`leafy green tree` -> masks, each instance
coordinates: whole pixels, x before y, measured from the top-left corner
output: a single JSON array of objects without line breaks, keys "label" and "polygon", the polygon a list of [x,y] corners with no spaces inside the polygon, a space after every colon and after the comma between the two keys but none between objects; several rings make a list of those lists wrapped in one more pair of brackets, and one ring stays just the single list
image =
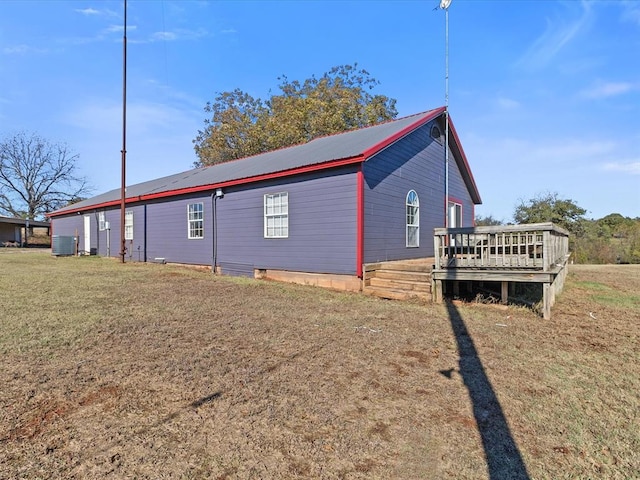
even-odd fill
[{"label": "leafy green tree", "polygon": [[515,207],[514,218],[515,222],[519,224],[552,222],[566,229],[570,232],[577,235],[582,231],[582,224],[586,210],[578,206],[573,200],[560,198],[558,193],[546,193],[539,194],[534,198],[527,201],[521,200],[519,204]]},{"label": "leafy green tree", "polygon": [[237,89],[231,92],[223,92],[217,96],[214,103],[208,102],[205,107],[205,111],[212,114],[212,118],[205,120],[205,131],[199,131],[198,137],[194,140],[196,152],[200,160],[201,165],[220,163],[258,153],[264,150],[265,136],[258,134],[268,110],[262,101]]},{"label": "leafy green tree", "polygon": [[69,201],[89,193],[86,180],[76,174],[76,163],[79,156],[71,152],[65,144],[54,144],[34,133],[30,134],[22,132],[0,141],[0,214],[14,217],[30,219],[42,218],[46,213],[67,205]]},{"label": "leafy green tree", "polygon": [[580,221],[579,235],[571,237],[570,242],[572,246],[573,258],[577,263],[603,264],[608,263],[640,263],[640,218],[633,219],[614,213],[597,220],[590,220],[584,219]]},{"label": "leafy green tree", "polygon": [[317,137],[377,124],[397,117],[396,100],[383,95],[374,95],[369,92],[379,83],[366,70],[360,69],[355,64],[334,67],[320,78],[312,77],[303,82],[291,81],[285,76],[279,78],[279,94],[274,94],[267,100],[256,99],[239,89],[218,94],[213,103],[208,102],[204,109],[212,117],[205,120],[205,127],[194,140],[194,147],[199,159],[197,165],[210,165],[310,141]]},{"label": "leafy green tree", "polygon": [[476,216],[475,219],[475,225],[478,226],[497,226],[502,225],[505,223],[501,220],[499,220],[490,215],[486,216]]},{"label": "leafy green tree", "polygon": [[615,231],[621,228],[622,226],[627,225],[631,222],[633,222],[633,220],[625,217],[618,213],[612,213],[602,218],[597,221],[599,225],[606,227],[611,231]]}]

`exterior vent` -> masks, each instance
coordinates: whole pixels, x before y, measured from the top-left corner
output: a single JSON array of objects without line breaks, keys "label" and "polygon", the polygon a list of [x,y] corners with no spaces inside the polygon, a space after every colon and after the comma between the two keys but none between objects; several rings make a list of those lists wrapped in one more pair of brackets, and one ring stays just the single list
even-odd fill
[{"label": "exterior vent", "polygon": [[76,237],[72,236],[67,236],[53,235],[52,242],[52,255],[57,256],[68,256],[76,254]]}]

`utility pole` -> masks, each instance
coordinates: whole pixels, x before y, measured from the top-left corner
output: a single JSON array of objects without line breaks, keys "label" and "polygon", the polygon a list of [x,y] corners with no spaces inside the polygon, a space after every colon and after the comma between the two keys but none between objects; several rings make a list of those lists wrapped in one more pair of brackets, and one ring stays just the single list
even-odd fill
[{"label": "utility pole", "polygon": [[121,246],[120,251],[121,263],[125,262],[126,245],[125,234],[126,185],[126,79],[127,57],[127,0],[124,0],[124,22],[123,45],[123,97],[122,120],[122,138],[121,161],[121,205],[120,228]]},{"label": "utility pole", "polygon": [[448,29],[448,9],[452,0],[441,0],[439,7],[445,11],[445,146],[445,170],[444,220],[445,220],[444,224],[445,228],[448,228],[450,223],[449,218],[449,52]]}]

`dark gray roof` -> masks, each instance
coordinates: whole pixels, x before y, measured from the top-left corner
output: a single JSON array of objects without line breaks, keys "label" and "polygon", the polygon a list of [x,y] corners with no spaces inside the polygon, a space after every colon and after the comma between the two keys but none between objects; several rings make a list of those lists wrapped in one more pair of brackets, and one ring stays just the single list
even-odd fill
[{"label": "dark gray roof", "polygon": [[17,225],[26,226],[27,221],[31,227],[48,227],[50,226],[49,222],[43,221],[32,220],[28,220],[20,218],[8,217],[0,216],[0,223],[14,224]]},{"label": "dark gray roof", "polygon": [[[315,139],[307,143],[265,153],[207,167],[198,168],[126,187],[126,198],[130,198],[172,192],[179,193],[185,189],[220,184],[272,174],[344,159],[358,157],[382,142],[394,138],[413,126],[419,126],[441,114],[443,109],[439,108],[373,126]],[[60,214],[70,211],[77,211],[94,206],[112,202],[120,199],[120,189],[118,188],[56,211],[52,215]]]}]

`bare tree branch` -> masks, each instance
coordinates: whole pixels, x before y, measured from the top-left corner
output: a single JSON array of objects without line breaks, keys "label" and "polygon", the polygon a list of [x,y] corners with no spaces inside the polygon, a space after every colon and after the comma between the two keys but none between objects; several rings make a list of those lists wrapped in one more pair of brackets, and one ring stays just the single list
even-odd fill
[{"label": "bare tree branch", "polygon": [[86,179],[76,175],[76,164],[79,158],[78,154],[72,154],[65,144],[54,144],[34,133],[21,132],[5,139],[0,142],[0,214],[33,219],[44,216],[48,212],[66,205],[70,202],[88,194],[90,190]]}]

